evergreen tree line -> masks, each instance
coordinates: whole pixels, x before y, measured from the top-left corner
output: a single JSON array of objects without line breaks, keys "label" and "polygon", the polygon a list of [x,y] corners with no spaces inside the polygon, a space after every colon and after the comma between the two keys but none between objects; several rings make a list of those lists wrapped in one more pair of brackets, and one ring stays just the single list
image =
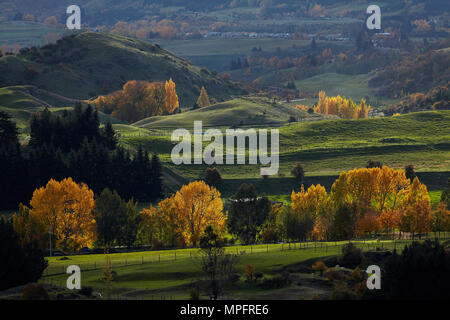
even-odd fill
[{"label": "evergreen tree line", "polygon": [[161,165],[159,159],[156,154],[150,158],[148,153],[140,147],[134,155],[117,145],[116,135],[110,123],[106,124],[104,128],[99,127],[98,113],[89,106],[85,109],[79,105],[72,111],[67,111],[61,116],[55,115],[47,110],[33,116],[30,121],[31,137],[28,145],[23,146],[19,144],[17,128],[6,113],[0,112],[0,186],[1,197],[0,202],[0,209],[16,209],[19,202],[28,203],[35,189],[45,185],[50,179],[61,180],[67,177],[72,177],[74,181],[86,183],[96,194],[100,194],[104,188],[115,190],[125,199],[134,199],[140,201],[148,201],[159,198],[162,194]]}]

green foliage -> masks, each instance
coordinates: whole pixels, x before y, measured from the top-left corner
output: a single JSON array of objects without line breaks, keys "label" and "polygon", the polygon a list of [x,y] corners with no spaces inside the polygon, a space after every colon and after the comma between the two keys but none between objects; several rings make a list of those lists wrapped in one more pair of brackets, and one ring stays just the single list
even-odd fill
[{"label": "green foliage", "polygon": [[412,300],[425,300],[448,299],[450,295],[448,288],[448,283],[450,283],[450,253],[444,246],[435,241],[428,240],[422,243],[414,242],[405,248],[401,254],[395,251],[386,263],[383,269],[382,284],[381,290],[373,290],[379,292],[368,292],[368,298],[384,299],[389,300],[393,299]]},{"label": "green foliage", "polygon": [[0,290],[4,290],[13,287],[25,284],[31,282],[36,282],[41,276],[47,266],[47,262],[44,258],[44,254],[42,250],[38,248],[38,245],[36,241],[26,244],[22,247],[20,246],[18,237],[13,229],[12,223],[2,218],[0,220],[0,262]]},{"label": "green foliage", "polygon": [[361,249],[357,248],[353,243],[349,243],[345,245],[344,245],[342,249],[342,254],[339,258],[339,263],[343,266],[349,268],[354,268],[360,265],[361,263],[363,258],[363,254]]},{"label": "green foliage", "polygon": [[300,184],[302,183],[305,176],[305,172],[303,166],[302,167],[301,163],[296,163],[294,167],[292,168],[291,173],[297,180]]},{"label": "green foliage", "polygon": [[207,168],[205,171],[204,178],[205,182],[209,185],[211,186],[215,186],[215,187],[220,183],[222,179],[219,170],[216,168]]},{"label": "green foliage", "polygon": [[448,184],[446,189],[442,192],[441,197],[441,201],[445,203],[447,205],[447,209],[449,209],[450,211],[450,177],[448,180]]},{"label": "green foliage", "polygon": [[282,225],[284,236],[288,239],[292,241],[298,241],[305,240],[310,232],[312,231],[314,225],[314,221],[310,213],[304,213],[298,212],[294,210],[289,206],[284,206],[281,219],[282,221]]},{"label": "green foliage", "polygon": [[231,275],[235,273],[235,265],[237,261],[237,257],[233,255],[225,253],[224,242],[219,237],[212,226],[208,226],[200,240],[201,254],[201,268],[207,280],[206,292],[211,300],[217,300],[219,296],[223,294],[226,287],[226,283]]},{"label": "green foliage", "polygon": [[99,243],[107,248],[111,247],[115,241],[118,243],[121,239],[122,229],[127,220],[127,205],[120,197],[116,191],[111,192],[109,189],[105,188],[97,199],[94,213],[97,226],[97,239]]},{"label": "green foliage", "polygon": [[258,198],[254,186],[243,183],[239,188],[233,198],[230,209],[229,220],[229,229],[231,233],[239,237],[246,244],[252,243],[256,241],[256,237],[260,231],[271,209],[271,203],[266,197]]}]

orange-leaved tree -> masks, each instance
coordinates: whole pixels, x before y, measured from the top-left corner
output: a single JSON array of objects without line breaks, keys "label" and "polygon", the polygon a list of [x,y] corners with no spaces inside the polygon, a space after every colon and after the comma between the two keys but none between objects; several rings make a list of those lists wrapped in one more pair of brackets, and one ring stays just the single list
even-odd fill
[{"label": "orange-leaved tree", "polygon": [[417,177],[416,177],[408,187],[401,192],[400,208],[402,209],[399,226],[401,231],[410,232],[413,234],[418,233],[429,232],[431,229],[431,221],[432,217],[430,199],[427,188],[424,184],[421,183]]},{"label": "orange-leaved tree", "polygon": [[95,239],[95,221],[93,211],[95,205],[93,192],[84,184],[78,184],[69,177],[59,182],[52,179],[48,182],[46,186],[35,190],[30,202],[31,210],[31,214],[54,235],[57,247],[61,247],[64,251],[76,251],[86,246],[90,246]]},{"label": "orange-leaved tree", "polygon": [[176,92],[176,86],[174,82],[173,83],[172,78],[170,78],[170,80],[165,82],[165,107],[166,111],[170,114],[174,113],[175,111],[179,106],[178,96]]},{"label": "orange-leaved tree", "polygon": [[303,184],[299,193],[292,192],[291,197],[291,208],[294,213],[300,216],[308,216],[313,222],[312,235],[317,239],[321,240],[326,239],[331,221],[330,199],[324,187],[319,184],[317,185],[311,185],[305,193]]},{"label": "orange-leaved tree", "polygon": [[204,86],[202,86],[201,91],[199,97],[197,101],[197,105],[200,107],[206,107],[210,105],[211,104],[209,99],[208,95]]},{"label": "orange-leaved tree", "polygon": [[224,233],[225,227],[226,217],[223,212],[223,204],[220,192],[213,187],[208,186],[204,181],[195,181],[183,186],[175,195],[160,202],[159,205],[162,213],[179,234],[186,244],[197,245],[207,226],[213,225],[219,234]]}]

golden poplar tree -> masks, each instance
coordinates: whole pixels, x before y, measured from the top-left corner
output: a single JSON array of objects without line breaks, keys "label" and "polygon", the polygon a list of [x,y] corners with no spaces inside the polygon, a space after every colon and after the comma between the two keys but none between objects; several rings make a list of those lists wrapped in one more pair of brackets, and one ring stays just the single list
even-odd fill
[{"label": "golden poplar tree", "polygon": [[197,105],[200,107],[206,107],[210,105],[210,101],[208,95],[204,86],[202,86],[201,90],[200,95],[197,101]]},{"label": "golden poplar tree", "polygon": [[224,233],[226,218],[223,212],[223,204],[220,192],[213,187],[208,186],[204,181],[196,181],[184,186],[172,197],[166,199],[159,203],[162,213],[167,216],[170,225],[176,226],[176,231],[182,238],[186,244],[197,245],[199,240],[207,226],[212,225],[220,233]]},{"label": "golden poplar tree", "polygon": [[95,238],[95,227],[96,225],[92,211],[95,205],[93,191],[88,188],[86,184],[77,184],[69,177],[59,182],[52,179],[48,182],[46,186],[35,190],[30,202],[31,210],[31,215],[37,219],[47,230],[50,229],[55,238],[56,243],[56,247],[60,247],[65,251],[76,251],[86,246],[90,246]]},{"label": "golden poplar tree", "polygon": [[176,91],[176,86],[174,82],[173,83],[172,78],[170,78],[170,80],[165,82],[165,105],[166,111],[170,114],[174,113],[175,111],[179,106],[179,102],[178,97]]}]

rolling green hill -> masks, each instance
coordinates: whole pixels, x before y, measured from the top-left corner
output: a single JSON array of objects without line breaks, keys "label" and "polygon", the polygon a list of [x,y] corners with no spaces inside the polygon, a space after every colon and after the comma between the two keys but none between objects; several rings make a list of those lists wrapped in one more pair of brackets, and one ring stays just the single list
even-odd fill
[{"label": "rolling green hill", "polygon": [[[306,121],[280,126],[280,166],[279,175],[263,180],[260,176],[260,165],[215,165],[221,172],[224,182],[220,188],[227,196],[242,182],[249,181],[255,184],[259,190],[269,195],[288,195],[292,188],[299,185],[291,177],[290,170],[296,162],[302,162],[308,177],[306,184],[321,183],[328,186],[341,171],[365,166],[368,160],[375,160],[392,167],[402,169],[409,164],[413,164],[416,170],[424,173],[421,179],[425,179],[431,190],[437,190],[445,185],[450,171],[450,111],[435,111],[412,113],[396,117],[353,120],[336,120]],[[134,148],[140,145],[151,151],[158,153],[165,164],[174,171],[190,179],[200,179],[207,165],[173,165],[170,157],[171,151],[175,143],[170,140],[170,131],[160,131],[159,136],[154,132],[141,131],[138,135],[124,135],[120,142]],[[171,117],[182,128],[191,129],[193,120],[204,120],[204,123],[212,124],[210,112],[195,112],[196,117],[192,117],[193,112],[187,112],[175,116],[154,120],[154,127],[149,119],[135,124],[158,132],[157,126],[169,125]],[[426,177],[425,173],[436,172],[434,176]],[[233,104],[239,104],[238,100]]]},{"label": "rolling green hill", "polygon": [[[66,98],[62,96],[40,89],[34,86],[24,85],[26,86],[15,86],[0,88],[0,110],[7,112],[16,123],[21,130],[26,130],[29,125],[29,120],[32,113],[41,111],[46,107],[53,112],[60,112],[65,109],[71,109],[80,100]],[[123,122],[101,112],[99,112],[99,120],[103,123],[109,121],[115,124],[119,124]]]},{"label": "rolling green hill", "polygon": [[206,107],[169,116],[161,116],[153,117],[141,120],[133,124],[134,126],[151,129],[193,128],[193,124],[195,120],[199,120],[203,121],[203,126],[223,127],[236,126],[259,126],[263,125],[268,126],[278,126],[288,122],[290,116],[297,118],[301,118],[311,117],[319,119],[323,117],[319,115],[308,115],[306,112],[277,103],[265,98],[251,97],[243,97]]},{"label": "rolling green hill", "polygon": [[220,101],[227,99],[233,94],[239,94],[243,92],[237,85],[213,75],[206,69],[202,69],[191,64],[186,60],[178,57],[154,44],[129,38],[107,34],[90,32],[84,32],[79,34],[68,36],[54,44],[45,46],[39,49],[33,48],[18,55],[10,55],[0,58],[0,86],[8,86],[30,84],[72,99],[87,99],[96,95],[109,93],[122,87],[125,82],[131,80],[164,81],[172,77],[176,84],[181,106],[193,105],[198,97],[201,86],[205,86],[210,96]]}]

